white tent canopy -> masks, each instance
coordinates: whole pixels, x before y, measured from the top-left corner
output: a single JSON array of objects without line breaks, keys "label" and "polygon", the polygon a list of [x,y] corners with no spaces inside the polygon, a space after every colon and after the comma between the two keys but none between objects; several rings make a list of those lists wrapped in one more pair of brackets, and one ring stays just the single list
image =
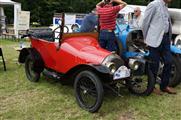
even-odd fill
[{"label": "white tent canopy", "polygon": [[21,4],[10,0],[0,0],[0,3],[1,11],[3,11],[3,6],[6,5],[14,5],[14,32],[16,37],[18,37],[18,30],[17,26],[18,16],[18,11],[21,11]]},{"label": "white tent canopy", "polygon": [[[173,33],[176,34],[181,34],[181,9],[169,8],[168,11],[169,9],[169,13],[173,22],[172,27]],[[143,15],[146,9],[146,6],[132,5],[127,5],[125,8],[120,11],[120,14],[126,14],[128,15],[129,13],[133,13],[135,8],[137,7],[141,7],[140,8],[142,12]],[[128,19],[127,17],[126,20]]]},{"label": "white tent canopy", "polygon": [[9,0],[0,0],[0,5],[14,5],[16,2]]}]

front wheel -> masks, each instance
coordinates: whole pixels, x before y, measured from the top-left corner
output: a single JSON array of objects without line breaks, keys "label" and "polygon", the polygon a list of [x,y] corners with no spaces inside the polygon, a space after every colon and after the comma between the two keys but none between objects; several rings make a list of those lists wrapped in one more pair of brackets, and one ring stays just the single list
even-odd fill
[{"label": "front wheel", "polygon": [[147,63],[140,65],[138,69],[139,70],[133,71],[131,72],[133,73],[131,79],[126,81],[127,82],[128,90],[132,93],[139,96],[147,96],[151,94],[154,88],[155,84],[155,79],[153,73],[151,71],[148,63]]},{"label": "front wheel", "polygon": [[76,99],[78,103],[79,106],[84,109],[88,111],[93,113],[98,111],[102,104],[103,100],[103,95],[104,95],[103,91],[103,87],[99,77],[93,72],[91,71],[82,71],[76,76],[74,84],[75,93]]},{"label": "front wheel", "polygon": [[29,80],[32,82],[38,82],[40,78],[40,73],[36,72],[35,69],[35,64],[34,66],[35,61],[33,60],[31,55],[28,55],[25,61],[25,72],[28,79]]}]

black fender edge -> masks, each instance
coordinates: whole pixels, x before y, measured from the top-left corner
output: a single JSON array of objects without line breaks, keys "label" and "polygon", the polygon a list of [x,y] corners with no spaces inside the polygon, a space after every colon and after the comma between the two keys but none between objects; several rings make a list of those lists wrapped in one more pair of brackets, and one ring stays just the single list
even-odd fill
[{"label": "black fender edge", "polygon": [[36,49],[32,48],[24,48],[20,51],[19,60],[18,58],[19,63],[25,63],[25,61],[28,55],[32,55],[31,56],[34,62],[34,67],[36,72],[42,72],[44,68],[44,62],[40,54]]}]

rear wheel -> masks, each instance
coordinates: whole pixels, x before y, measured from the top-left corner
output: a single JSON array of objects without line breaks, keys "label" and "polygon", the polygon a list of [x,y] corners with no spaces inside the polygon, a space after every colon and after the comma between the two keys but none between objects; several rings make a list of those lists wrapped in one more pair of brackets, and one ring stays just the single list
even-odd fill
[{"label": "rear wheel", "polygon": [[35,62],[32,58],[32,56],[30,55],[28,55],[25,62],[25,72],[28,79],[29,80],[32,82],[38,82],[40,78],[40,73],[36,72],[35,69],[36,69],[34,64]]},{"label": "rear wheel", "polygon": [[88,111],[94,113],[92,112],[97,112],[101,106],[103,101],[103,87],[101,82],[99,78],[96,74],[91,71],[82,71],[76,76],[74,84],[75,93],[76,99],[78,103],[79,106],[84,109]]},{"label": "rear wheel", "polygon": [[178,85],[181,81],[181,73],[180,75],[181,71],[181,66],[180,68],[181,64],[180,57],[178,56],[173,55],[172,58],[173,61],[172,64],[171,77],[169,82],[169,86],[174,87]]},{"label": "rear wheel", "polygon": [[[132,76],[130,80],[127,80],[128,90],[132,93],[136,95],[143,96],[147,96],[151,94],[154,88],[155,84],[155,80],[154,76],[149,67],[149,64],[146,63],[146,65],[140,65],[138,70],[136,71],[132,71]],[[141,71],[143,72],[140,72]]]}]

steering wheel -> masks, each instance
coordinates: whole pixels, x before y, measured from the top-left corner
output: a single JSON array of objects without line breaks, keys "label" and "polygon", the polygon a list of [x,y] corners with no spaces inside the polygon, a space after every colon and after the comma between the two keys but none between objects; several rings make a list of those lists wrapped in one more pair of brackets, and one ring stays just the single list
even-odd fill
[{"label": "steering wheel", "polygon": [[[65,24],[64,29],[64,33],[65,33],[69,33],[69,29]],[[66,32],[65,32],[65,28],[66,28]]]},{"label": "steering wheel", "polygon": [[[55,39],[59,39],[60,35],[63,34],[61,30],[61,25],[59,26],[53,30],[53,38]],[[64,32],[66,27],[66,32],[64,33],[68,33],[69,32],[69,28],[66,26],[64,26]]]}]

